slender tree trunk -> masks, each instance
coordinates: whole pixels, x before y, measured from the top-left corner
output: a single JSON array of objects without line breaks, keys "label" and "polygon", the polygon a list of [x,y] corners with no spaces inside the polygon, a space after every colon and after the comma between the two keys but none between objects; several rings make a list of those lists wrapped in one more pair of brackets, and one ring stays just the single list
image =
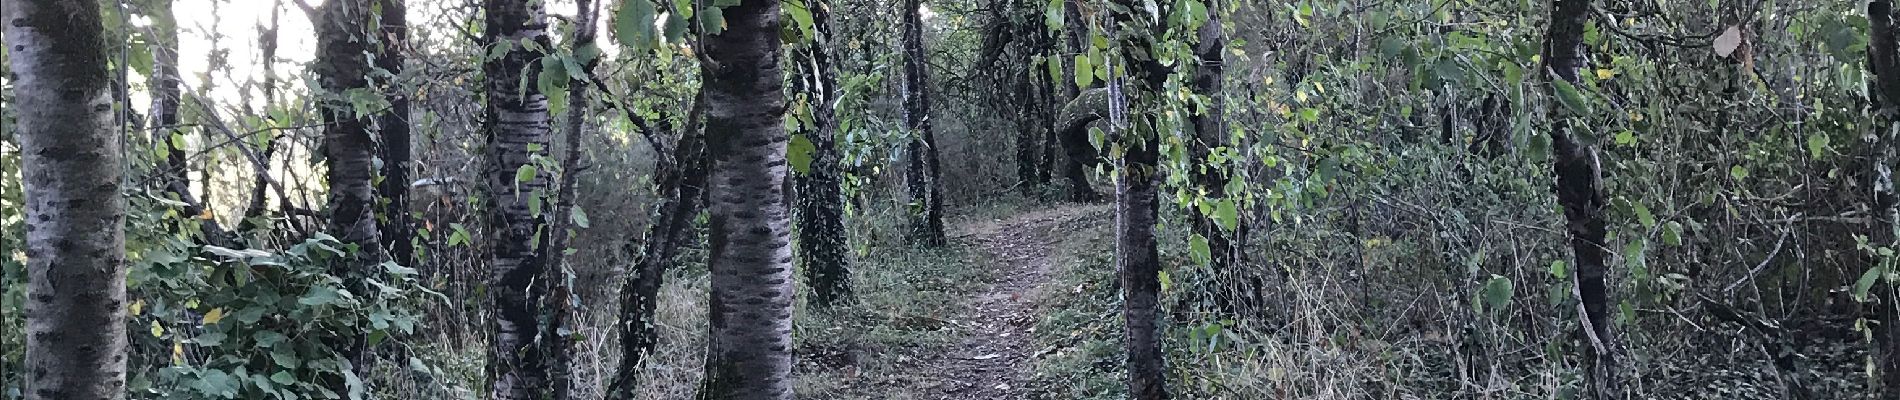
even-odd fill
[{"label": "slender tree trunk", "polygon": [[[153,64],[149,83],[151,100],[150,113],[154,144],[164,150],[158,173],[160,189],[185,205],[179,210],[185,215],[196,217],[204,214],[208,211],[190,190],[190,182],[186,173],[189,169],[186,151],[182,146],[183,131],[178,129],[181,94],[178,49],[178,36],[170,0],[152,2],[146,13],[158,21],[153,24],[154,34],[152,49]],[[235,238],[230,236],[215,219],[199,219],[199,232],[206,242],[227,247],[238,247]]]},{"label": "slender tree trunk", "polygon": [[504,55],[484,63],[486,105],[483,123],[490,163],[485,174],[490,203],[492,261],[488,293],[495,314],[488,367],[492,398],[517,400],[538,399],[549,394],[545,350],[535,343],[543,305],[545,266],[535,247],[546,218],[538,206],[548,196],[549,176],[532,158],[547,150],[551,139],[548,99],[535,84],[520,84],[539,75],[542,53],[519,45],[529,41],[544,49],[552,47],[546,31],[544,2],[532,0],[484,0],[487,27],[484,33],[488,47],[510,42]]},{"label": "slender tree trunk", "polygon": [[[385,260],[375,213],[374,179],[376,143],[372,115],[360,114],[349,102],[332,99],[324,102],[319,112],[324,122],[323,150],[327,164],[328,200],[328,230],[344,243],[358,246],[350,261],[332,267],[332,274],[339,276],[352,291],[365,292],[364,280],[376,266]],[[313,24],[317,29],[319,48],[316,62],[312,64],[322,88],[329,93],[340,96],[353,91],[373,90],[368,79],[372,67],[365,55],[370,50],[371,10],[370,0],[332,0],[325,2]],[[326,338],[326,344],[343,355],[360,372],[366,371],[367,343],[364,336],[341,332],[337,337]],[[338,393],[348,393],[347,379],[342,376],[326,376],[318,378],[324,386]]]},{"label": "slender tree trunk", "polygon": [[1110,82],[1108,100],[1112,136],[1128,149],[1116,162],[1117,179],[1116,186],[1116,255],[1122,290],[1129,392],[1129,399],[1156,400],[1168,398],[1165,363],[1160,341],[1160,265],[1154,228],[1157,222],[1159,173],[1158,152],[1159,133],[1154,120],[1148,115],[1153,109],[1171,70],[1150,57],[1159,23],[1135,13],[1142,8],[1138,0],[1117,0],[1117,7],[1125,10],[1113,13],[1115,24],[1109,36],[1118,39],[1127,69],[1127,83]]},{"label": "slender tree trunk", "polygon": [[938,150],[929,116],[930,107],[928,70],[922,35],[921,0],[904,0],[902,36],[905,59],[905,121],[907,129],[918,135],[908,146],[909,164],[907,171],[907,181],[912,200],[913,240],[928,246],[937,246],[945,244],[942,216],[940,169]]},{"label": "slender tree trunk", "polygon": [[705,378],[698,396],[702,399],[792,399],[791,319],[793,291],[789,209],[783,192],[788,167],[785,159],[788,137],[782,124],[785,107],[780,69],[780,0],[746,0],[724,9],[726,29],[705,39],[704,48],[711,64],[704,82],[707,99],[706,129],[712,161],[710,203],[711,278],[709,347]]},{"label": "slender tree trunk", "polygon": [[705,98],[703,92],[695,102],[671,154],[656,161],[655,174],[661,203],[655,205],[654,222],[648,227],[636,266],[625,282],[620,295],[621,312],[618,330],[622,340],[622,359],[617,372],[608,389],[608,398],[618,400],[633,400],[639,383],[635,380],[644,359],[658,343],[656,311],[658,293],[667,270],[673,263],[680,248],[696,236],[691,224],[701,209],[710,162],[706,154],[706,144],[699,123]]},{"label": "slender tree trunk", "polygon": [[[1210,201],[1219,201],[1227,197],[1226,188],[1229,177],[1224,165],[1211,165],[1213,150],[1226,145],[1228,136],[1224,116],[1225,108],[1222,100],[1225,42],[1221,19],[1222,3],[1217,0],[1208,0],[1205,5],[1208,12],[1207,22],[1199,29],[1195,52],[1199,62],[1192,79],[1195,94],[1206,97],[1208,102],[1204,112],[1189,115],[1188,120],[1195,130],[1191,148],[1194,158],[1202,164],[1194,168],[1190,175],[1195,184]],[[1236,256],[1236,251],[1231,234],[1207,215],[1196,212],[1192,229],[1208,241],[1210,263],[1214,271],[1226,271]]]},{"label": "slender tree trunk", "polygon": [[[573,396],[572,359],[572,336],[563,333],[575,315],[572,305],[578,302],[567,283],[569,274],[563,262],[570,241],[574,233],[569,225],[576,206],[574,197],[580,170],[583,143],[581,139],[586,132],[588,113],[588,81],[599,62],[598,57],[582,62],[583,76],[570,78],[567,95],[570,106],[566,109],[564,155],[561,160],[560,177],[555,196],[557,203],[547,224],[547,237],[537,255],[546,258],[540,263],[548,267],[541,279],[553,288],[547,296],[547,322],[541,333],[548,356],[548,366],[554,400],[567,400]],[[579,54],[596,43],[595,22],[597,10],[592,0],[576,0],[577,12],[570,53]]]},{"label": "slender tree trunk", "polygon": [[[1869,236],[1870,242],[1878,246],[1895,246],[1900,237],[1900,195],[1895,192],[1892,168],[1900,149],[1896,149],[1896,139],[1890,129],[1900,111],[1895,109],[1900,103],[1900,40],[1896,39],[1892,0],[1875,0],[1869,2],[1867,10],[1870,23],[1869,68],[1874,74],[1870,87],[1876,128],[1872,136],[1876,138],[1874,155],[1872,213],[1879,222]],[[1879,367],[1883,391],[1889,398],[1900,397],[1900,330],[1892,326],[1900,321],[1900,289],[1889,282],[1878,286],[1873,292],[1881,295],[1878,309],[1883,322],[1879,324],[1876,339],[1880,345]],[[1874,256],[1869,263],[1869,268],[1879,268],[1883,261]]]},{"label": "slender tree trunk", "polygon": [[806,7],[810,10],[818,37],[794,56],[802,74],[798,81],[808,95],[814,128],[804,133],[813,146],[810,165],[806,173],[797,176],[799,240],[799,253],[806,279],[813,292],[810,304],[821,309],[853,301],[848,235],[844,225],[844,198],[842,190],[842,158],[836,142],[836,120],[834,106],[837,99],[836,70],[831,57],[833,39],[829,10],[820,0],[805,0]]},{"label": "slender tree trunk", "polygon": [[[1594,360],[1592,368],[1593,391],[1598,399],[1615,398],[1618,389],[1614,360],[1614,342],[1610,329],[1605,238],[1607,231],[1599,161],[1596,148],[1572,135],[1572,118],[1584,118],[1589,116],[1573,115],[1561,106],[1554,106],[1551,111],[1552,129],[1549,133],[1552,143],[1553,173],[1557,181],[1554,189],[1558,202],[1565,211],[1566,225],[1577,268],[1574,276],[1577,293],[1581,300],[1583,335],[1591,346]],[[1580,84],[1579,73],[1587,61],[1582,36],[1590,7],[1589,0],[1554,0],[1546,45],[1546,60],[1552,74],[1572,84]]]},{"label": "slender tree trunk", "polygon": [[395,77],[385,84],[386,96],[390,103],[389,111],[379,116],[378,123],[380,132],[381,180],[378,190],[385,201],[381,214],[383,218],[379,230],[383,237],[383,247],[388,251],[391,261],[404,266],[415,266],[414,245],[414,231],[409,203],[411,148],[410,101],[408,97],[409,90],[399,81],[404,69],[404,48],[407,44],[406,0],[380,0],[380,36],[377,47],[376,66]]},{"label": "slender tree trunk", "polygon": [[112,98],[100,4],[92,0],[9,2],[0,11],[14,86],[14,102],[6,106],[18,115],[15,126],[21,150],[26,229],[25,398],[31,400],[118,399],[125,398],[127,345],[124,246],[125,201],[120,192],[123,177],[122,132],[113,132]]}]

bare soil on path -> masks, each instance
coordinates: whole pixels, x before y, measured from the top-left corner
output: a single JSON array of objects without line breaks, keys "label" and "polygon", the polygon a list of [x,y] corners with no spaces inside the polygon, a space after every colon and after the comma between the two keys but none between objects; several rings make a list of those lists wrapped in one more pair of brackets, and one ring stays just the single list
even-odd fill
[{"label": "bare soil on path", "polygon": [[1109,208],[1104,205],[1064,205],[1010,216],[1002,219],[971,221],[953,227],[952,237],[959,242],[982,250],[990,264],[977,267],[993,269],[992,280],[983,289],[968,296],[959,314],[950,322],[958,337],[956,344],[945,347],[943,352],[925,355],[917,366],[925,378],[914,382],[918,387],[911,391],[933,399],[961,400],[968,399],[1030,399],[1029,381],[1035,349],[1033,327],[1037,321],[1036,302],[1056,265],[1056,246],[1072,228],[1071,223],[1105,214]]}]

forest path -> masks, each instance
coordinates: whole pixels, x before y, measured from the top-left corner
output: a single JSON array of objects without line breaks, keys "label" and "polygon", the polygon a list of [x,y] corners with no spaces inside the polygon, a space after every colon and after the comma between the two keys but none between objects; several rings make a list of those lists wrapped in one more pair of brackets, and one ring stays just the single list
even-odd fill
[{"label": "forest path", "polygon": [[945,348],[942,353],[924,356],[925,375],[932,378],[924,384],[930,386],[913,392],[939,399],[1025,399],[1029,397],[1028,383],[1034,348],[1033,328],[1037,321],[1036,301],[1056,266],[1056,246],[1068,232],[1068,223],[1107,213],[1109,206],[1081,204],[1040,209],[999,219],[972,221],[958,224],[951,233],[955,240],[984,251],[994,273],[987,287],[967,297],[954,321],[959,337],[956,344]]}]

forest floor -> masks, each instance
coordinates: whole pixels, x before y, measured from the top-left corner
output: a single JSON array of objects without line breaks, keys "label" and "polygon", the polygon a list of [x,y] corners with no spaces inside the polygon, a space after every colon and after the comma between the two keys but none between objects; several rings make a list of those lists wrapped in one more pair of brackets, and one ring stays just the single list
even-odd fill
[{"label": "forest floor", "polygon": [[1057,245],[1067,233],[1063,228],[1068,222],[1099,215],[1107,211],[1106,205],[1066,205],[1022,213],[996,219],[969,221],[953,227],[952,239],[985,253],[991,280],[978,291],[965,296],[950,324],[955,336],[952,343],[914,360],[915,375],[926,379],[908,380],[905,384],[914,386],[903,391],[934,399],[1030,399],[1030,369],[1036,355],[1034,328],[1038,320],[1037,303],[1054,270]]}]

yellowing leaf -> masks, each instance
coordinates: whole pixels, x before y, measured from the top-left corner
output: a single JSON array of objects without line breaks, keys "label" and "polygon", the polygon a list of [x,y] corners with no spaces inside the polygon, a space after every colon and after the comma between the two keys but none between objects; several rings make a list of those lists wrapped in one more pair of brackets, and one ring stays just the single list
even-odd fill
[{"label": "yellowing leaf", "polygon": [[216,324],[224,318],[224,310],[221,308],[215,308],[204,315],[201,322],[206,325]]},{"label": "yellowing leaf", "polygon": [[172,352],[171,356],[172,362],[176,365],[185,365],[184,354],[182,346],[182,342],[174,341],[172,348]]},{"label": "yellowing leaf", "polygon": [[129,309],[130,314],[134,316],[142,315],[142,310],[144,306],[144,301],[141,299],[139,299],[130,304]]},{"label": "yellowing leaf", "polygon": [[160,337],[164,334],[165,330],[162,325],[160,325],[158,321],[155,320],[150,323],[150,334],[155,337]]},{"label": "yellowing leaf", "polygon": [[1615,72],[1610,69],[1596,69],[1595,73],[1598,80],[1606,80],[1610,79],[1615,76]]},{"label": "yellowing leaf", "polygon": [[197,217],[198,219],[205,220],[210,220],[214,218],[212,211],[209,209],[204,209]]},{"label": "yellowing leaf", "polygon": [[1730,26],[1725,32],[1714,40],[1714,49],[1719,57],[1728,57],[1742,44],[1742,38],[1739,26]]}]

